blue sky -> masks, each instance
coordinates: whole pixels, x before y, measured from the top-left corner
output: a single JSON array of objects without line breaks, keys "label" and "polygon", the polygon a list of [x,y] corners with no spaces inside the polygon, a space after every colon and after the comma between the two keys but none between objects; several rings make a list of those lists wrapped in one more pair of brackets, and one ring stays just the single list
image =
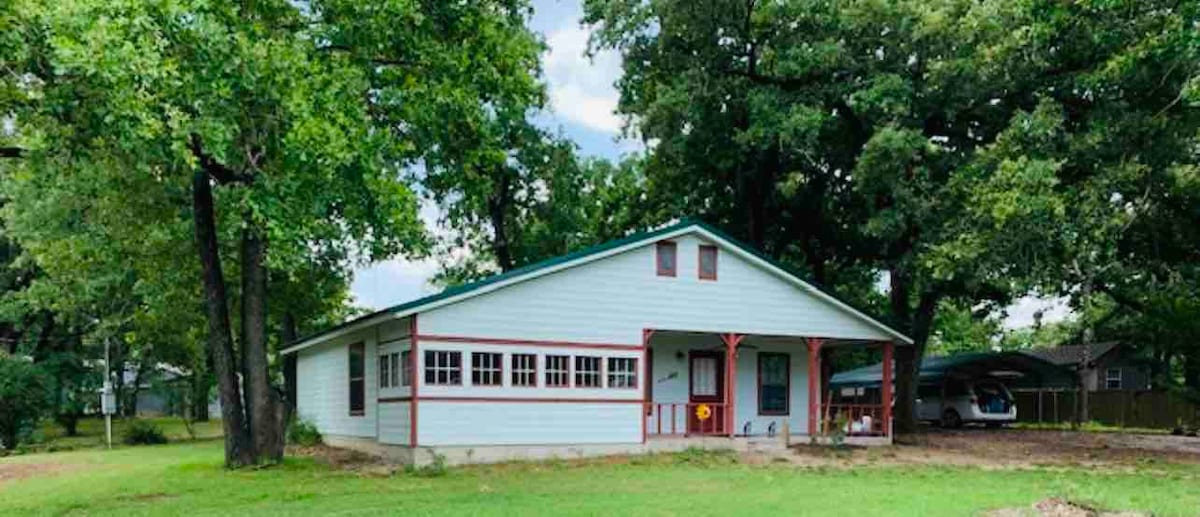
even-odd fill
[{"label": "blue sky", "polygon": [[[560,131],[576,143],[581,154],[616,159],[625,154],[642,149],[638,141],[621,137],[622,120],[614,113],[619,97],[613,85],[621,74],[621,57],[615,53],[605,52],[591,58],[584,55],[590,31],[581,25],[582,8],[579,0],[535,0],[531,28],[542,34],[549,48],[543,56],[543,73],[550,101],[550,109],[536,119],[544,127]],[[378,309],[405,302],[438,291],[428,283],[439,267],[436,260],[411,261],[395,259],[357,270],[351,288],[357,305]],[[1009,308],[1005,326],[1010,328],[1031,325],[1035,311],[1046,311],[1045,321],[1059,320],[1070,312],[1063,300],[1042,300],[1026,296]],[[424,206],[420,215],[436,233],[437,209],[433,206]]]}]

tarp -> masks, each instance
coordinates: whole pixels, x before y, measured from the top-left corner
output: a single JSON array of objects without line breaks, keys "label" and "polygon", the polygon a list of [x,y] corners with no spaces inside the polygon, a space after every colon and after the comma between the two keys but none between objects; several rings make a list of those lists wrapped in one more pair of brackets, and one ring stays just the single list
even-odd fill
[{"label": "tarp", "polygon": [[[992,377],[1001,379],[1010,388],[1074,388],[1076,375],[1071,370],[1021,352],[999,352],[993,353],[979,352],[924,358],[919,371],[919,384],[935,384],[947,377],[968,378]],[[880,387],[882,375],[882,363],[838,373],[831,378],[830,387],[835,389],[851,387]]]}]

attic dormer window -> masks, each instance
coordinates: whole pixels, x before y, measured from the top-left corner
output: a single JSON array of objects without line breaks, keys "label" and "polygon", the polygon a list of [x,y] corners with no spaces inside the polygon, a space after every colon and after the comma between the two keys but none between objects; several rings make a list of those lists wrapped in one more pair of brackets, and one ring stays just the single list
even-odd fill
[{"label": "attic dormer window", "polygon": [[717,280],[717,265],[718,247],[710,245],[699,245],[698,268],[698,275],[700,280]]},{"label": "attic dormer window", "polygon": [[676,256],[677,246],[675,242],[667,241],[659,241],[656,246],[656,270],[658,276],[667,276],[672,277],[676,276],[677,264],[677,260]]}]

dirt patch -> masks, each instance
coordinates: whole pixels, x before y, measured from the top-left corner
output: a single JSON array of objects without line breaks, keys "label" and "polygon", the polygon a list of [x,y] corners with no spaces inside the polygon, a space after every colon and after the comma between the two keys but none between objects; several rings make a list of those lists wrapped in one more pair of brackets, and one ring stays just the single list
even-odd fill
[{"label": "dirt patch", "polygon": [[1146,517],[1150,514],[1135,512],[1112,512],[1099,510],[1058,498],[1050,498],[1036,503],[1028,508],[1007,508],[990,511],[984,514],[985,517]]},{"label": "dirt patch", "polygon": [[291,446],[287,448],[286,454],[291,456],[308,457],[312,458],[319,463],[336,469],[370,473],[380,470],[393,470],[396,465],[389,464],[374,456],[358,451],[321,445],[307,447]]},{"label": "dirt patch", "polygon": [[851,466],[874,465],[931,465],[974,466],[986,468],[1011,468],[1057,466],[1084,466],[1120,469],[1141,466],[1158,462],[1173,464],[1200,464],[1200,439],[1180,436],[998,429],[994,430],[971,429],[958,431],[935,430],[909,438],[910,444],[891,447],[860,447],[834,448],[808,445],[794,447],[796,454],[789,458],[794,464],[819,466],[840,465]]},{"label": "dirt patch", "polygon": [[0,484],[12,481],[41,476],[53,475],[73,469],[70,465],[55,463],[14,463],[12,464],[0,464]]}]

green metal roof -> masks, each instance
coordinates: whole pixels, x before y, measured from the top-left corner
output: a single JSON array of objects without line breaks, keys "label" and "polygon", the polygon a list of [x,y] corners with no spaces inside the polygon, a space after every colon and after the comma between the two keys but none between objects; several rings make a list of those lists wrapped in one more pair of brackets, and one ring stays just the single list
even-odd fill
[{"label": "green metal roof", "polygon": [[[473,282],[447,288],[438,293],[420,298],[371,313],[345,322],[341,324],[297,339],[287,345],[284,351],[296,345],[386,314],[401,314],[438,301],[465,294],[510,279],[527,275],[562,264],[585,258],[640,241],[649,240],[693,226],[701,228],[727,242],[731,245],[760,259],[843,304],[861,313],[869,319],[899,336],[903,335],[867,312],[851,305],[820,286],[804,278],[789,268],[720,230],[699,220],[688,218],[677,223],[653,230],[638,232],[625,237],[531,264]],[[912,341],[904,336],[905,341]]]},{"label": "green metal roof", "polygon": [[[919,383],[928,384],[939,382],[947,376],[979,377],[996,376],[996,372],[1018,372],[1021,376],[1010,379],[1003,375],[997,376],[1007,380],[1010,387],[1074,387],[1074,376],[1071,371],[1034,356],[1020,352],[975,352],[944,356],[925,357],[921,364],[919,372]],[[831,377],[830,388],[859,387],[877,387],[881,385],[882,363],[838,373]]]}]

